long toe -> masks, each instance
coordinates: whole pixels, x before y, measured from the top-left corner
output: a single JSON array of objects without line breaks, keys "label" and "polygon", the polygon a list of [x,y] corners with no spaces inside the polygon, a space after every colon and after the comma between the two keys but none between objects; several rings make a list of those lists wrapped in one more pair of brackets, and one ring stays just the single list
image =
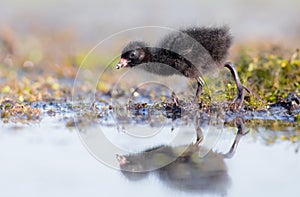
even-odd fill
[{"label": "long toe", "polygon": [[243,90],[238,91],[238,94],[236,98],[231,102],[231,106],[233,106],[233,109],[236,110],[240,109],[242,106],[244,99],[245,93],[245,89],[241,89]]}]

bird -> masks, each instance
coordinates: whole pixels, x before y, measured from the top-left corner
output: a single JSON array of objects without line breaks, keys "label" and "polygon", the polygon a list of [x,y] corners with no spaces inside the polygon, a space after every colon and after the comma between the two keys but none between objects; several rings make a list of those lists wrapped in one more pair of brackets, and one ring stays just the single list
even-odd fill
[{"label": "bird", "polygon": [[228,26],[213,27],[202,27],[191,27],[172,32],[162,38],[160,42],[155,46],[151,46],[145,42],[141,41],[131,41],[122,49],[120,62],[116,66],[117,70],[124,67],[131,68],[140,65],[145,65],[141,68],[149,72],[164,76],[168,76],[176,74],[180,74],[192,79],[196,79],[197,85],[195,99],[201,95],[205,84],[203,77],[205,74],[215,72],[215,69],[224,67],[229,69],[237,87],[237,95],[231,104],[233,104],[236,109],[240,109],[243,103],[246,91],[253,94],[251,90],[243,85],[240,80],[235,64],[227,60],[229,54],[229,50],[233,42],[233,38],[230,33],[230,30]]}]

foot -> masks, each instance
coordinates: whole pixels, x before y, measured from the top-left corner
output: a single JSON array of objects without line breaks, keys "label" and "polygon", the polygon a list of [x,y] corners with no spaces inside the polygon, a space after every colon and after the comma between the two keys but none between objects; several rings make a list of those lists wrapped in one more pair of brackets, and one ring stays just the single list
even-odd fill
[{"label": "foot", "polygon": [[238,89],[238,91],[237,95],[233,101],[231,102],[230,106],[232,106],[234,110],[239,110],[242,106],[244,99],[245,94],[245,90],[243,87],[242,89]]}]

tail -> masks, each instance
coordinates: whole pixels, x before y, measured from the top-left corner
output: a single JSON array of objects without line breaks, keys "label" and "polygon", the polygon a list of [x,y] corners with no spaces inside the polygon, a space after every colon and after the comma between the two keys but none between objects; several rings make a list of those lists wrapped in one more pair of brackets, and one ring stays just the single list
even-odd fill
[{"label": "tail", "polygon": [[206,27],[199,27],[189,28],[185,30],[181,31],[187,34],[193,38],[203,46],[209,53],[214,61],[221,64],[221,63],[225,62],[227,58],[229,53],[229,49],[231,46],[233,41],[233,37],[231,36],[229,31],[229,27],[225,26],[221,26],[223,27],[212,27],[214,28]]}]

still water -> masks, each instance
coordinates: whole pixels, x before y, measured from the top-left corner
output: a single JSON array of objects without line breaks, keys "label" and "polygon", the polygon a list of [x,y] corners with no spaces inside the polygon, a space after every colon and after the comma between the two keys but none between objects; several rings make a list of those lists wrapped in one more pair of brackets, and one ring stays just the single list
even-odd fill
[{"label": "still water", "polygon": [[[225,127],[217,144],[203,159],[198,159],[197,150],[191,147],[189,153],[164,168],[144,173],[134,174],[120,171],[100,162],[87,151],[87,145],[82,143],[82,138],[75,129],[68,129],[63,118],[58,115],[54,117],[45,116],[39,123],[20,124],[11,123],[5,124],[1,122],[0,141],[0,174],[1,196],[109,196],[210,196],[299,196],[300,157],[298,152],[299,146],[299,127],[292,129],[279,127],[282,131],[275,131],[267,126],[273,122],[267,121],[260,122],[258,128],[254,130],[249,128],[249,121],[244,126],[245,131],[250,133],[240,136],[236,151],[232,158],[224,158],[223,155],[228,152],[236,137],[237,129],[233,126]],[[122,144],[122,137],[124,133],[112,129],[109,138],[115,139]],[[193,131],[182,130],[187,139],[193,138]],[[137,158],[141,156],[141,151],[154,146],[146,147],[137,145],[142,150],[133,156]],[[163,151],[165,155],[169,151],[173,152],[182,144]],[[176,132],[176,128],[174,133],[165,130],[163,136],[173,136]],[[152,163],[151,159],[147,158],[147,164]],[[294,141],[286,139],[294,136]],[[132,148],[136,144],[131,143]]]}]

